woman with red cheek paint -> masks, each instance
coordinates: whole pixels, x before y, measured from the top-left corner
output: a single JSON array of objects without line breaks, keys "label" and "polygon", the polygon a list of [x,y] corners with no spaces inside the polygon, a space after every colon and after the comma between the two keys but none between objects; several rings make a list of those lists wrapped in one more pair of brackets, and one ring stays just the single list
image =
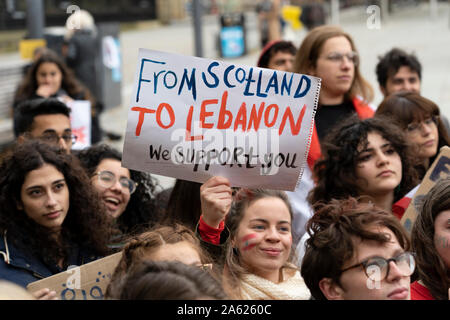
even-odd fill
[{"label": "woman with red cheek paint", "polygon": [[[215,226],[209,225],[209,231],[216,230],[222,240],[227,237],[226,241],[220,248],[224,250],[223,259],[223,285],[229,297],[246,300],[275,300],[279,299],[288,300],[305,300],[310,298],[310,293],[300,275],[298,268],[293,264],[292,235],[291,227],[292,219],[292,210],[287,197],[283,191],[256,189],[241,189],[235,196],[229,211],[221,215],[219,203],[223,204],[226,197],[217,197],[208,204],[206,195],[202,197],[202,216],[197,230],[203,241],[209,241],[211,247],[211,233],[205,232],[205,221],[215,221]],[[218,188],[210,181],[203,186],[203,194],[208,194],[210,199],[214,199],[212,188]],[[222,184],[221,193],[231,192],[227,183]],[[219,179],[227,180],[221,177],[213,177]],[[223,221],[218,222],[221,216]],[[215,243],[220,245],[220,241]]]}]

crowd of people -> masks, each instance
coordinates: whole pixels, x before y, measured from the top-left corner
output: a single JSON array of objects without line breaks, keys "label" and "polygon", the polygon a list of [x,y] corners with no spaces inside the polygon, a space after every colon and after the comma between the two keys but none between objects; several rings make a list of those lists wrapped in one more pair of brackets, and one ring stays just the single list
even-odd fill
[{"label": "crowd of people", "polygon": [[[43,50],[29,68],[17,91],[13,107],[15,144],[3,152],[0,161],[0,279],[24,288],[30,283],[59,273],[74,265],[82,265],[120,251],[122,255],[105,292],[105,299],[159,299],[320,300],[389,299],[416,300],[449,299],[450,273],[450,178],[441,178],[425,196],[410,235],[400,222],[406,208],[403,201],[408,193],[418,186],[443,146],[450,146],[448,121],[433,101],[420,95],[421,65],[415,55],[396,48],[381,56],[378,65],[374,67],[384,99],[378,107],[370,104],[375,91],[359,71],[362,61],[352,36],[337,26],[323,25],[310,30],[298,48],[284,40],[269,41],[264,47],[257,62],[258,67],[310,75],[321,78],[321,88],[306,167],[299,185],[293,192],[264,189],[233,188],[226,177],[214,176],[202,184],[178,179],[173,188],[163,190],[151,174],[129,169],[121,166],[122,153],[103,142],[96,109],[97,100],[66,64],[74,61],[74,47],[66,61],[50,50]],[[90,100],[93,107],[93,145],[82,150],[71,150],[77,137],[72,133],[68,100]],[[46,288],[30,293],[29,299],[59,299],[54,291]]]}]

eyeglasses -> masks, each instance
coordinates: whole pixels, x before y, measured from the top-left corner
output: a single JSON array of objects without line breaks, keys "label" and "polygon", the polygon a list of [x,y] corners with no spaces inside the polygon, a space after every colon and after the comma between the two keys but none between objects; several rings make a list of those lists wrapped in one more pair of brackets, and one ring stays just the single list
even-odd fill
[{"label": "eyeglasses", "polygon": [[430,127],[434,125],[437,126],[439,121],[439,116],[435,115],[431,116],[431,117],[424,120],[420,122],[414,122],[407,125],[406,129],[410,134],[417,135],[420,133],[423,128],[424,125]]},{"label": "eyeglasses", "polygon": [[352,52],[345,54],[343,54],[335,52],[331,53],[327,56],[324,58],[332,62],[337,63],[341,63],[344,61],[344,57],[345,57],[356,66],[359,64],[359,58],[358,53],[357,53],[353,51]]},{"label": "eyeglasses", "polygon": [[[106,188],[110,188],[117,182],[115,174],[109,171],[101,171],[94,174],[98,176],[98,181],[100,185]],[[120,177],[119,180],[120,185],[126,190],[128,191],[130,195],[134,193],[136,189],[137,185],[138,184],[134,181],[128,178],[124,177]]]},{"label": "eyeglasses", "polygon": [[57,134],[52,132],[49,132],[45,133],[41,136],[38,138],[48,143],[57,144],[61,138],[65,141],[66,144],[74,144],[77,140],[77,136],[70,133],[66,133],[60,136]]},{"label": "eyeglasses", "polygon": [[375,281],[381,281],[386,278],[389,273],[390,269],[390,262],[393,261],[404,277],[405,276],[410,276],[414,272],[415,266],[415,260],[413,254],[410,252],[405,252],[395,257],[390,259],[386,259],[379,257],[370,258],[348,268],[341,270],[341,273],[356,267],[363,266],[365,274],[370,280]]},{"label": "eyeglasses", "polygon": [[200,268],[201,269],[205,271],[211,271],[213,266],[212,264],[198,264],[200,265],[195,265],[195,266]]}]

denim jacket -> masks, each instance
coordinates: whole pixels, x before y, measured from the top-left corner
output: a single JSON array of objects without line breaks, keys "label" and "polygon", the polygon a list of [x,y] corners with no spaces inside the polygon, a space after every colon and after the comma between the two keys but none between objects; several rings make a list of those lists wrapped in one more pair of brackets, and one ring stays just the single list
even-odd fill
[{"label": "denim jacket", "polygon": [[[30,283],[53,275],[65,271],[56,265],[52,266],[45,263],[44,260],[34,255],[30,251],[24,250],[20,250],[10,243],[8,243],[7,236],[7,231],[0,237],[0,278],[17,284],[21,286],[25,287]],[[74,246],[68,259],[68,266],[84,264],[95,260],[101,258],[78,247],[80,246]]]}]

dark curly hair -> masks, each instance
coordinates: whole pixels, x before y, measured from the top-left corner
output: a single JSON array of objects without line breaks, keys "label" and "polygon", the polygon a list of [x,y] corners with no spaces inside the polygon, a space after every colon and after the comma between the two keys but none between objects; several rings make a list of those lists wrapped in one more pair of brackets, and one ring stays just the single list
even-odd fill
[{"label": "dark curly hair", "polygon": [[391,240],[386,234],[374,231],[370,227],[377,226],[382,226],[391,230],[396,237],[401,247],[407,252],[410,248],[409,236],[396,217],[371,203],[362,203],[358,198],[351,198],[340,200],[334,199],[328,203],[319,202],[314,205],[315,213],[307,223],[306,228],[309,237],[306,241],[306,248],[301,267],[301,274],[313,297],[318,300],[327,300],[319,286],[319,282],[324,278],[331,278],[335,283],[340,284],[340,278],[343,265],[353,257],[356,251],[354,238],[376,241],[381,245]]},{"label": "dark curly hair", "polygon": [[435,299],[448,300],[448,289],[450,286],[450,271],[436,249],[436,245],[439,245],[439,241],[435,241],[435,230],[434,226],[437,216],[442,212],[450,209],[450,177],[438,181],[425,196],[421,212],[418,216],[413,226],[411,234],[412,248],[416,255],[417,268],[419,277]]},{"label": "dark curly hair", "polygon": [[417,173],[414,167],[415,163],[412,156],[410,147],[405,140],[402,131],[387,118],[378,117],[361,120],[356,115],[347,119],[342,123],[334,128],[327,136],[322,144],[322,158],[315,163],[314,170],[315,177],[317,184],[310,192],[308,196],[309,203],[313,204],[318,201],[329,202],[332,198],[341,199],[348,198],[349,196],[356,197],[363,196],[358,194],[356,170],[358,158],[358,149],[362,144],[367,145],[367,137],[369,133],[374,132],[378,133],[385,139],[391,143],[393,148],[399,155],[402,161],[402,179],[400,185],[395,189],[394,198],[394,202],[398,200],[418,184]]},{"label": "dark curly hair", "polygon": [[[100,205],[87,176],[76,158],[67,154],[61,149],[41,142],[37,140],[29,140],[17,146],[9,152],[3,160],[0,167],[0,206],[2,210],[0,216],[0,234],[7,232],[8,240],[23,250],[30,250],[34,255],[42,257],[48,263],[58,261],[62,258],[66,267],[66,259],[72,249],[71,244],[75,243],[81,247],[86,248],[99,255],[105,255],[109,253],[107,245],[110,235],[110,220],[106,213]],[[69,190],[69,209],[66,217],[61,227],[60,239],[56,241],[53,231],[37,223],[28,217],[24,211],[18,209],[17,204],[21,202],[21,189],[26,177],[29,172],[40,168],[46,164],[52,165],[63,174]]]},{"label": "dark curly hair", "polygon": [[[117,220],[117,226],[122,233],[139,233],[153,226],[159,219],[157,212],[156,204],[154,195],[159,186],[158,182],[147,173],[133,170],[129,170],[131,179],[137,182],[136,190],[131,196],[125,211],[121,214]],[[77,155],[81,163],[86,170],[89,177],[92,177],[96,171],[98,166],[103,159],[112,159],[121,161],[122,157],[121,153],[112,147],[106,144],[98,144],[80,151]]]}]

